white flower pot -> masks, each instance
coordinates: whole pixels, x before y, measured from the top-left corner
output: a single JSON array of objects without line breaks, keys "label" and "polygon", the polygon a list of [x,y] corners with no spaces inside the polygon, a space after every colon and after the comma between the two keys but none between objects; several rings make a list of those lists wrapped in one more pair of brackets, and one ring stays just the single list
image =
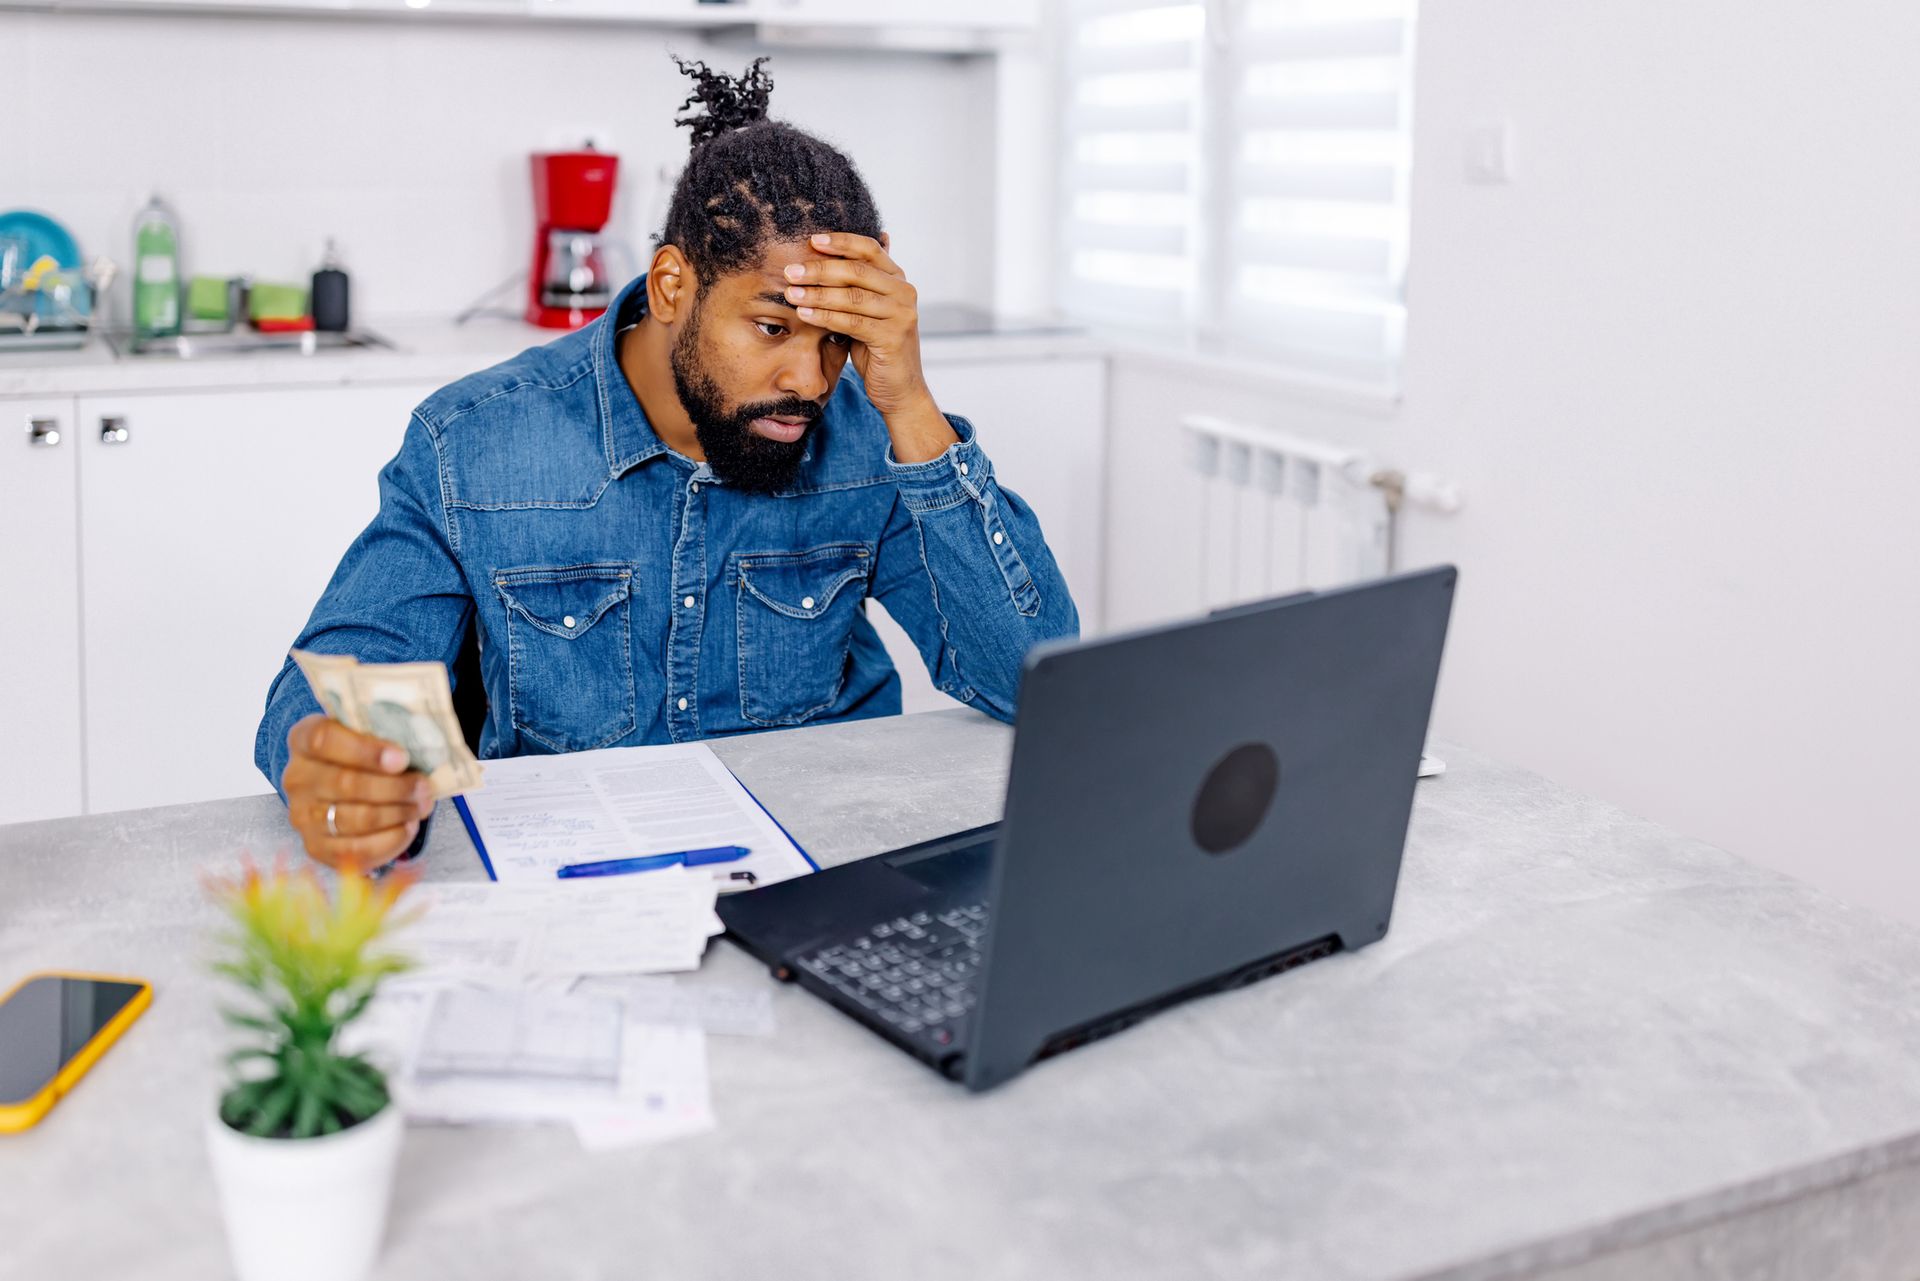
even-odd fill
[{"label": "white flower pot", "polygon": [[377,1116],[336,1134],[306,1139],[257,1138],[231,1129],[215,1114],[209,1117],[206,1130],[209,1153],[225,1221],[230,1249],[239,1281],[360,1281],[371,1269],[382,1241],[403,1129],[400,1107],[391,1101]]}]

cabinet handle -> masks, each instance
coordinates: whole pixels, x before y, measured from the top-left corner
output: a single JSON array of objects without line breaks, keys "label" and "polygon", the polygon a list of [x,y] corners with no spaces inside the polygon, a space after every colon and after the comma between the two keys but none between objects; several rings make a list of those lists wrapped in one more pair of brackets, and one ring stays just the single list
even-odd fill
[{"label": "cabinet handle", "polygon": [[128,443],[130,435],[124,416],[101,417],[100,438],[103,445],[116,445]]},{"label": "cabinet handle", "polygon": [[26,428],[29,446],[47,448],[58,446],[62,438],[58,418],[40,418],[29,416],[26,421]]}]

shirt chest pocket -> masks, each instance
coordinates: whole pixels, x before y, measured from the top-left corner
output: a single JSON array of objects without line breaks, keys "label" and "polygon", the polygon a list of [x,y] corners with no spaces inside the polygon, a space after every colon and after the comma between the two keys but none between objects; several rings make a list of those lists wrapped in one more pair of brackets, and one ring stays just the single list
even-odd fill
[{"label": "shirt chest pocket", "polygon": [[852,634],[871,573],[873,551],[865,544],[833,544],[798,552],[735,553],[729,574],[735,584],[740,695],[743,719],[759,725],[797,724],[831,707],[845,685]]},{"label": "shirt chest pocket", "polygon": [[606,746],[632,732],[636,723],[630,632],[631,568],[616,563],[561,567],[533,567],[496,571],[493,582],[505,608],[512,724],[519,733],[556,753]]}]

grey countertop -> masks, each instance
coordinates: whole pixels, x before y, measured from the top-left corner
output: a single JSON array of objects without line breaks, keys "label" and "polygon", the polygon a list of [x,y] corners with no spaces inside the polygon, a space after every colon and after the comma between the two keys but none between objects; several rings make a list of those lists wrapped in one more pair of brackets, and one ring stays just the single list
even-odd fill
[{"label": "grey countertop", "polygon": [[[716,1132],[657,1147],[593,1155],[558,1128],[409,1130],[381,1278],[965,1278],[980,1281],[1077,1277],[1420,1278],[1912,1277],[1920,1240],[1920,1012],[1912,998],[1920,935],[1527,773],[1449,746],[1450,772],[1420,786],[1393,925],[1385,941],[1241,991],[1192,1003],[972,1097],[795,989],[776,991],[777,1036],[711,1042]],[[218,1086],[214,984],[201,973],[213,914],[194,873],[290,846],[279,804],[263,797],[0,828],[0,987],[44,966],[133,973],[156,983],[154,1007],[37,1129],[0,1141],[0,1234],[9,1278],[224,1276],[224,1247],[199,1129]],[[718,741],[717,752],[822,863],[838,862],[997,817],[1009,732],[972,712],[956,711]],[[481,874],[460,825],[444,810],[426,855],[433,879]],[[731,945],[717,942],[695,982],[755,981],[758,969]]]},{"label": "grey countertop", "polygon": [[[463,326],[441,318],[373,317],[365,327],[391,345],[302,354],[286,351],[205,354],[187,360],[162,354],[120,355],[99,338],[76,350],[0,352],[0,398],[388,384],[442,384],[559,337],[563,331],[540,329],[515,320],[483,317]],[[1043,360],[1106,355],[1107,344],[1080,330],[999,320],[977,310],[931,305],[931,323],[923,329],[923,358],[930,364]]]}]

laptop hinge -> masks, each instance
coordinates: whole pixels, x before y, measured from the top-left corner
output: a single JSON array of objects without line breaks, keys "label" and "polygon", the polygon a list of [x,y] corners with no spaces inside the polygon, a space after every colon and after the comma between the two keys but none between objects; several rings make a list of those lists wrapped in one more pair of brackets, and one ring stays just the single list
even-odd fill
[{"label": "laptop hinge", "polygon": [[1033,1058],[1036,1062],[1101,1039],[1123,1030],[1164,1009],[1201,995],[1238,988],[1336,953],[1343,947],[1337,933],[1329,935],[1247,964],[1221,975],[1059,1032],[1050,1038]]}]

